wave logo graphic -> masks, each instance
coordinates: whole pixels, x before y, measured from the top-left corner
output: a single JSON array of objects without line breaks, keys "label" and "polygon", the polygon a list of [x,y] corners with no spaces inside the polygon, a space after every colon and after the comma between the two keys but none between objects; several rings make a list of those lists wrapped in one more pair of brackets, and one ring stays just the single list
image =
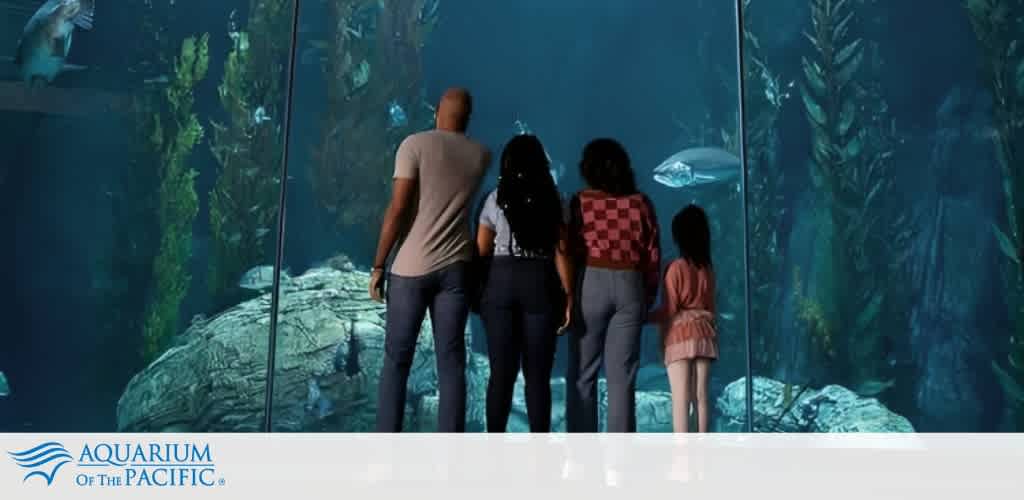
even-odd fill
[{"label": "wave logo graphic", "polygon": [[39,476],[45,479],[48,486],[52,484],[54,478],[61,467],[72,461],[72,457],[67,449],[60,442],[46,442],[30,449],[18,452],[7,452],[20,467],[31,470],[24,477],[23,482],[27,481],[34,476]]}]

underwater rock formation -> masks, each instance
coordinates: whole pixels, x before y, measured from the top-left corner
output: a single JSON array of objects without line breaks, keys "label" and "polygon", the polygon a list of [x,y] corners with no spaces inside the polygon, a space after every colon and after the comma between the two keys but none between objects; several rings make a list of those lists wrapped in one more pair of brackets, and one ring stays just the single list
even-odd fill
[{"label": "underwater rock formation", "polygon": [[[934,185],[924,184],[918,194],[921,213],[928,214],[921,222],[912,249],[911,286],[917,292],[910,309],[910,352],[914,369],[912,398],[919,415],[912,416],[923,431],[994,430],[990,423],[999,417],[984,413],[998,406],[998,402],[984,399],[997,392],[995,378],[989,366],[993,347],[986,344],[990,332],[1000,330],[989,312],[993,303],[998,303],[1000,263],[986,256],[998,254],[995,240],[988,231],[979,230],[979,222],[998,218],[999,207],[984,190],[966,187],[997,185],[997,174],[994,169],[969,169],[971,178],[965,177],[963,164],[990,164],[994,161],[990,140],[978,133],[989,121],[988,95],[955,87],[944,101],[936,116],[938,127],[931,139],[931,153],[927,168],[936,173]],[[964,263],[971,263],[966,273]]]},{"label": "underwater rock formation", "polygon": [[[341,269],[317,267],[282,284],[275,380],[274,431],[369,432],[373,427],[376,404],[376,383],[383,354],[385,306],[370,301],[366,293],[369,274],[346,265]],[[117,405],[118,431],[141,432],[167,431],[212,432],[258,431],[262,422],[270,296],[266,293],[209,319],[199,318],[176,339],[176,345],[131,380]],[[431,433],[436,427],[438,398],[432,334],[429,321],[424,321],[409,382],[406,429]],[[484,431],[486,391],[489,369],[486,356],[469,352],[467,362],[467,431]],[[644,433],[671,430],[670,394],[663,391],[637,391],[638,429]],[[553,379],[553,429],[564,430],[565,379]],[[509,431],[528,430],[522,380],[517,385]],[[606,404],[604,380],[599,382],[600,414],[603,423]]]},{"label": "underwater rock formation", "polygon": [[[372,430],[376,396],[376,383],[383,354],[384,306],[370,301],[366,293],[369,277],[364,271],[314,268],[284,284],[281,295],[275,381],[274,431],[330,430],[335,431],[367,431]],[[198,320],[179,336],[177,344],[130,380],[117,406],[117,427],[119,431],[145,432],[162,431],[222,432],[259,431],[263,415],[270,293],[232,307],[215,317]],[[409,385],[410,412],[417,406],[420,397],[436,392],[436,374],[430,322],[423,323]]]},{"label": "underwater rock formation", "polygon": [[[981,341],[987,334],[981,327],[985,322],[979,311],[986,310],[987,294],[981,287],[991,287],[992,280],[979,278],[983,276],[996,277],[997,263],[979,256],[992,254],[992,239],[984,232],[976,231],[976,221],[986,218],[972,201],[939,198],[935,203],[934,219],[926,222],[920,244],[920,261],[913,280],[921,292],[912,310],[911,341],[918,374],[914,398],[926,428],[934,430],[979,429],[984,404],[979,393],[985,382],[994,387],[994,378],[987,368],[987,360],[992,358]],[[960,266],[965,262],[973,262],[971,273],[964,274]]]},{"label": "underwater rock formation", "polygon": [[[836,385],[830,385],[818,390],[808,389],[801,392],[802,387],[790,386],[779,381],[756,376],[753,390],[754,404],[754,429],[760,432],[915,432],[914,428],[906,418],[894,413],[873,398],[863,398],[846,388]],[[718,416],[715,421],[718,432],[745,432],[746,404],[746,378],[729,383],[717,401]]]}]

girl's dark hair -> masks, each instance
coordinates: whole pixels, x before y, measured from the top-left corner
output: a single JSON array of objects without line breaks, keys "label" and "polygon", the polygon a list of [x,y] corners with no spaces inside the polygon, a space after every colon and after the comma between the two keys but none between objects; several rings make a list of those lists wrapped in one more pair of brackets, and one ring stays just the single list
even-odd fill
[{"label": "girl's dark hair", "polygon": [[503,211],[517,245],[524,252],[543,254],[552,254],[558,242],[563,215],[560,196],[549,169],[549,161],[542,144],[536,136],[523,134],[512,138],[502,152],[497,191],[497,204]]},{"label": "girl's dark hair", "polygon": [[584,148],[583,155],[580,165],[580,171],[583,179],[589,187],[616,196],[627,196],[637,192],[635,179],[629,156],[624,147],[615,140],[607,138],[601,138],[592,141]]},{"label": "girl's dark hair", "polygon": [[675,215],[672,221],[672,235],[682,257],[699,268],[708,268],[712,267],[710,243],[710,229],[708,219],[705,212],[698,206],[691,204]]}]

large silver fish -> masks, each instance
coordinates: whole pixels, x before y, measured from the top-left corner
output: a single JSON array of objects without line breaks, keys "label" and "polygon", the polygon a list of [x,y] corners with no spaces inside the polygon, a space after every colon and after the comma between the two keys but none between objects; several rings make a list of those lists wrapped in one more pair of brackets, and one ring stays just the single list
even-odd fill
[{"label": "large silver fish", "polygon": [[33,84],[43,81],[50,84],[61,72],[84,69],[84,67],[67,63],[67,57],[71,48],[73,35],[76,27],[89,31],[93,26],[94,0],[47,0],[27,22],[19,41],[14,61],[18,68],[21,79],[27,83]]},{"label": "large silver fish", "polygon": [[738,179],[741,172],[741,160],[736,156],[722,149],[710,147],[699,147],[683,150],[671,156],[654,169],[653,177],[656,182],[671,188],[682,188],[729,182]]}]

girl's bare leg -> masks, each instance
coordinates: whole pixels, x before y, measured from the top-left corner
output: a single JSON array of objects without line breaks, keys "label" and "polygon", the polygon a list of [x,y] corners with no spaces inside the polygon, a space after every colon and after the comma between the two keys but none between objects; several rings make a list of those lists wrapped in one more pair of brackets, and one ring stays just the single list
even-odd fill
[{"label": "girl's bare leg", "polygon": [[711,360],[706,358],[699,358],[695,361],[696,367],[696,391],[698,422],[698,432],[703,433],[708,432],[709,414],[709,388],[708,390]]},{"label": "girl's bare leg", "polygon": [[689,432],[689,404],[691,400],[691,362],[688,360],[680,360],[669,365],[667,368],[672,395],[673,432],[680,433],[685,433]]}]

